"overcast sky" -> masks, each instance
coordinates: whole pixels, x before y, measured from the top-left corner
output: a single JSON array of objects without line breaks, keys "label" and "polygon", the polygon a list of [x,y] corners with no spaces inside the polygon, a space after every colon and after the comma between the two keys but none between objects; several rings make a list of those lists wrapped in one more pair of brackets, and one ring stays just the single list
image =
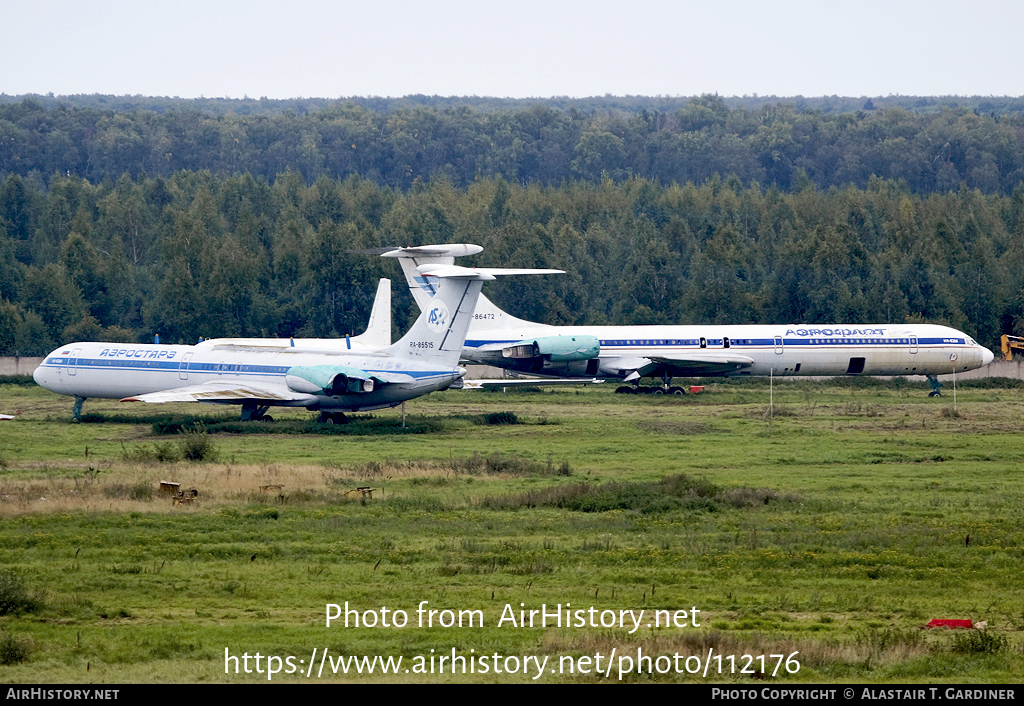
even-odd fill
[{"label": "overcast sky", "polygon": [[190,97],[328,97],[424,94],[529,97],[615,95],[851,95],[1024,95],[1024,2],[1007,0],[846,0],[780,0],[757,2],[742,0],[652,0],[637,2],[537,0],[376,0],[370,2],[339,0],[176,0],[156,3],[137,0],[54,0],[43,3],[0,0],[0,93],[131,94]]}]

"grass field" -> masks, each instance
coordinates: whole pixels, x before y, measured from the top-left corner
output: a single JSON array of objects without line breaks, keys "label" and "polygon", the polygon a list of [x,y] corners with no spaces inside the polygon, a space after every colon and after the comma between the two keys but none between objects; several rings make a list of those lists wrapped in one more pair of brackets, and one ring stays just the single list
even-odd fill
[{"label": "grass field", "polygon": [[[274,412],[275,422],[235,424],[236,410],[194,405],[134,405],[89,400],[84,423],[70,424],[71,401],[26,383],[0,385],[0,412],[22,414],[0,425],[0,666],[7,682],[297,682],[301,681],[560,682],[1017,682],[1024,666],[1024,473],[1024,389],[1011,382],[981,382],[928,399],[926,385],[897,380],[775,383],[759,380],[711,382],[700,396],[620,396],[601,386],[507,393],[452,391],[409,402],[406,429],[397,410],[354,418],[352,424],[324,430],[305,412]],[[932,618],[984,620],[987,630],[922,630]],[[199,491],[195,502],[178,505],[157,490],[161,480]],[[403,659],[393,674],[379,660],[370,667],[349,657]],[[326,626],[329,605],[339,605],[341,615]]]}]

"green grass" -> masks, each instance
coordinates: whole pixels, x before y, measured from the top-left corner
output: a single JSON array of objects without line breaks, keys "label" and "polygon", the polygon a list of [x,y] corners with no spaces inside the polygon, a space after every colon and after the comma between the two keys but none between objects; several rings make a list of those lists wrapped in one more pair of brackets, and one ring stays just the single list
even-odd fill
[{"label": "green grass", "polygon": [[[798,653],[799,671],[767,678],[779,682],[1003,682],[1017,679],[1022,665],[1024,537],[1024,448],[1018,438],[1024,415],[1024,391],[1017,386],[958,387],[957,398],[926,398],[927,386],[906,382],[775,383],[770,414],[767,383],[751,380],[710,382],[703,394],[683,397],[623,396],[598,386],[500,394],[461,391],[436,394],[407,404],[407,423],[430,431],[402,434],[400,411],[355,415],[345,435],[309,433],[310,413],[275,410],[275,422],[238,424],[230,410],[192,405],[136,406],[89,400],[85,407],[93,423],[70,424],[70,400],[27,386],[0,386],[1,411],[21,409],[21,416],[0,428],[0,561],[23,608],[0,617],[0,656],[11,655],[4,677],[16,682],[253,682],[267,675],[224,674],[224,651],[311,659],[313,647],[336,655],[428,656],[459,654],[549,657],[548,670],[562,658],[617,654],[738,656]],[[544,604],[604,611],[698,610],[699,627],[529,627],[498,620]],[[347,603],[363,615],[404,609],[411,621],[403,628],[325,626],[326,606]],[[153,432],[201,421],[211,460],[188,462],[154,452],[187,436]],[[485,627],[419,627],[416,612],[422,601],[433,610],[480,611]],[[338,681],[532,681],[528,675],[401,675],[330,677]],[[970,618],[988,623],[988,632],[920,631],[930,618]],[[157,489],[161,480],[199,491],[196,502],[177,506]],[[709,681],[695,674],[628,674],[629,681]],[[618,677],[547,672],[538,681],[608,681]],[[749,682],[751,675],[734,674],[715,681]],[[297,673],[276,675],[273,681],[302,681]]]}]

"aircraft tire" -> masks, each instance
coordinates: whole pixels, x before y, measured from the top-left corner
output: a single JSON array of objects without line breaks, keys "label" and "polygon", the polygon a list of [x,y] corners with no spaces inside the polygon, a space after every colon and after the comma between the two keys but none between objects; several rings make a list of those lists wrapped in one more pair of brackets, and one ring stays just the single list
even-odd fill
[{"label": "aircraft tire", "polygon": [[659,388],[655,387],[657,388],[651,388],[651,394],[660,395],[664,395],[665,393],[664,389],[663,388]]},{"label": "aircraft tire", "polygon": [[631,386],[620,386],[614,391],[618,394],[633,394],[634,390]]},{"label": "aircraft tire", "polygon": [[322,412],[317,419],[318,423],[329,425],[333,425],[335,422],[334,416],[332,413]]},{"label": "aircraft tire", "polygon": [[686,394],[684,388],[676,386],[669,387],[668,394],[673,395],[682,395]]},{"label": "aircraft tire", "polygon": [[939,397],[941,396],[941,392],[937,390],[932,390],[934,391],[929,392],[929,397]]},{"label": "aircraft tire", "polygon": [[259,421],[268,422],[273,422],[274,420],[272,416],[268,415],[265,415],[261,417]]}]

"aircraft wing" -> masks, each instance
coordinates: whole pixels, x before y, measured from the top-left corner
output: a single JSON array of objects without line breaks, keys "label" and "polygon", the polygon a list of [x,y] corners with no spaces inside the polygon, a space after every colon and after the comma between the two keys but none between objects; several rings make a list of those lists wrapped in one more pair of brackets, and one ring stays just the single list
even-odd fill
[{"label": "aircraft wing", "polygon": [[669,357],[657,356],[649,358],[652,362],[672,372],[673,376],[690,377],[713,375],[720,375],[750,367],[754,362],[752,358],[744,355],[714,352],[716,353],[701,353],[689,354],[683,357]]},{"label": "aircraft wing", "polygon": [[612,369],[622,372],[633,371],[625,377],[627,381],[659,372],[669,372],[672,376],[691,377],[724,375],[744,369],[752,365],[754,359],[743,355],[716,351],[707,353],[695,352],[677,357],[659,356],[630,358],[615,361],[614,366],[602,363],[602,370]]},{"label": "aircraft wing", "polygon": [[595,378],[588,379],[578,378],[515,378],[513,379],[487,379],[463,380],[461,389],[470,390],[477,390],[493,387],[538,386],[561,385],[600,384],[605,382],[605,379]]},{"label": "aircraft wing", "polygon": [[225,380],[209,382],[127,397],[120,401],[141,401],[149,403],[189,402],[236,403],[248,401],[262,402],[270,404],[297,401],[315,401],[314,395],[293,391],[282,385],[265,384],[250,384],[238,381]]}]

